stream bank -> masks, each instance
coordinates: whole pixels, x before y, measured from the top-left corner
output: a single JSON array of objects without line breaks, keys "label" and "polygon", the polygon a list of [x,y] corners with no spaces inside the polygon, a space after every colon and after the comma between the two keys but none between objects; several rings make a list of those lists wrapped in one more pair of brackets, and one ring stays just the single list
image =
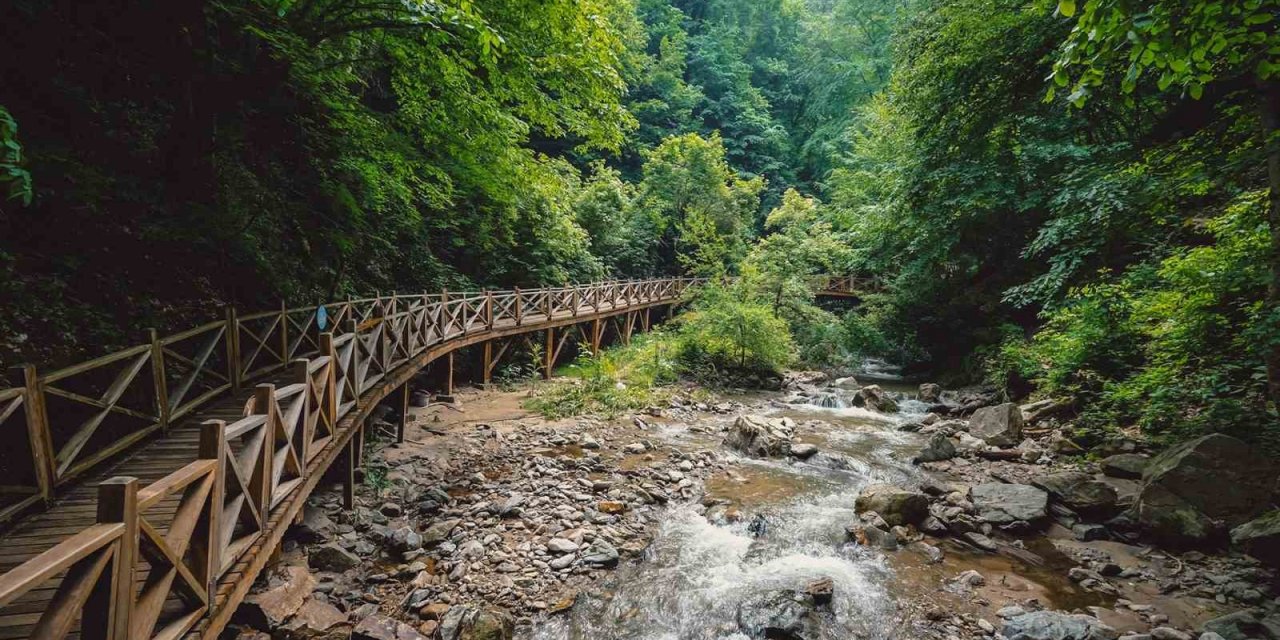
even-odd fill
[{"label": "stream bank", "polygon": [[[871,486],[893,486],[926,496],[928,510],[974,507],[963,504],[974,487],[1081,468],[1077,457],[1040,455],[1031,463],[966,456],[912,464],[938,431],[919,388],[881,382],[879,410],[855,406],[855,385],[794,381],[790,392],[729,395],[709,403],[679,393],[671,404],[611,420],[591,416],[547,422],[520,407],[528,391],[463,392],[456,403],[414,410],[407,443],[378,449],[354,511],[341,511],[337,492],[318,492],[303,523],[291,535],[280,566],[244,608],[242,634],[289,638],[518,638],[544,640],[612,638],[992,638],[1014,618],[1042,611],[1080,612],[1107,629],[1099,637],[1180,637],[1223,615],[1242,610],[1261,622],[1276,611],[1270,573],[1248,556],[1169,552],[1116,540],[1085,540],[1056,520],[1032,532],[977,528],[993,545],[986,551],[964,537],[877,522],[856,500]],[[791,426],[789,447],[802,455],[751,457],[722,444],[744,415]],[[1080,619],[1041,619],[1057,633]],[[866,540],[885,533],[893,544]]]}]

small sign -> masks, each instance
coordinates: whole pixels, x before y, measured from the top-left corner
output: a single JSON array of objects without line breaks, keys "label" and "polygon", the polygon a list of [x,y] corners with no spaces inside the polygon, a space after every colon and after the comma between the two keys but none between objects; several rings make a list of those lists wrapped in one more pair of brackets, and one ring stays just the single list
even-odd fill
[{"label": "small sign", "polygon": [[319,330],[323,332],[326,328],[328,323],[328,314],[326,309],[323,305],[317,306],[316,315],[316,323]]}]

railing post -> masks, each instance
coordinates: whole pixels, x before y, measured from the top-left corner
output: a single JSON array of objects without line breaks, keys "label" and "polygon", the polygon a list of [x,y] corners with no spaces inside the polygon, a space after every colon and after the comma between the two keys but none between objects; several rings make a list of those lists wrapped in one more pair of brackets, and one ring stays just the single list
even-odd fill
[{"label": "railing post", "polygon": [[42,386],[35,366],[31,364],[24,364],[11,369],[11,383],[16,387],[24,387],[23,399],[29,443],[36,480],[41,495],[46,505],[53,499],[56,479],[53,448]]},{"label": "railing post", "polygon": [[215,594],[217,578],[222,565],[221,530],[222,511],[224,503],[226,451],[225,422],[220,420],[210,420],[202,423],[199,444],[198,459],[215,461],[212,489],[209,498],[211,506],[203,532],[198,531],[193,543],[193,551],[197,559],[197,577],[203,581],[211,600]]},{"label": "railing post", "polygon": [[238,340],[239,331],[236,310],[233,305],[228,304],[224,308],[226,326],[225,330],[227,373],[233,393],[238,393],[241,388],[240,362]]},{"label": "railing post", "polygon": [[522,310],[523,304],[521,291],[519,287],[513,287],[515,299],[514,304],[514,312],[516,325],[519,326],[522,324]]},{"label": "railing post", "polygon": [[259,384],[254,388],[253,415],[266,415],[262,451],[262,459],[258,467],[260,473],[255,473],[250,481],[250,492],[254,494],[253,499],[258,502],[259,512],[265,524],[269,513],[273,489],[275,446],[275,436],[278,417],[275,411],[275,386],[271,384]]},{"label": "railing post", "polygon": [[549,321],[552,317],[554,308],[552,300],[552,289],[549,287],[543,287],[544,295],[544,311],[545,319]]},{"label": "railing post", "polygon": [[487,289],[485,291],[485,317],[486,327],[488,330],[492,330],[494,326],[493,294],[491,290]]},{"label": "railing post", "polygon": [[[131,639],[130,626],[134,598],[136,558],[138,546],[139,516],[137,496],[138,492],[138,479],[131,477],[115,477],[98,484],[97,519],[99,523],[113,524],[118,523],[125,525],[115,557],[109,598],[104,596],[103,601],[109,601],[109,615],[102,617],[108,621],[105,637],[114,640]],[[92,620],[97,617],[86,611],[85,615]]]},{"label": "railing post", "polygon": [[298,358],[293,361],[293,374],[294,382],[303,384],[303,403],[300,432],[294,435],[302,438],[302,454],[300,459],[302,468],[301,477],[305,477],[307,467],[306,462],[310,456],[310,445],[314,438],[314,425],[310,418],[313,411],[320,411],[319,407],[312,407],[313,393],[313,387],[310,372],[310,360],[306,358]]},{"label": "railing post", "polygon": [[579,308],[581,304],[580,293],[577,285],[573,285],[571,293],[572,311],[572,316],[576,318],[579,314]]},{"label": "railing post", "polygon": [[287,306],[284,300],[281,300],[280,307],[280,333],[281,337],[280,352],[280,361],[282,369],[287,367],[289,362],[288,320],[287,311]]},{"label": "railing post", "polygon": [[329,362],[325,394],[326,400],[320,410],[328,420],[331,429],[336,432],[338,417],[338,396],[336,382],[338,360],[332,332],[325,332],[320,335],[320,353],[329,358]]},{"label": "railing post", "polygon": [[150,327],[147,331],[151,352],[151,363],[155,401],[155,410],[160,423],[162,433],[168,434],[170,419],[170,410],[167,392],[167,382],[163,346],[160,341],[156,329]]}]

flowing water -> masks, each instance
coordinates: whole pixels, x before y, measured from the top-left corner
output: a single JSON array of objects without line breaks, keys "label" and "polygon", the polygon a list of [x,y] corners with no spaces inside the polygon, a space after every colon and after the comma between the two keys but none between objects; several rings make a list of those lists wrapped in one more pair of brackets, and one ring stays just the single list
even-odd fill
[{"label": "flowing water", "polygon": [[[569,613],[540,623],[525,636],[532,640],[645,640],[746,639],[737,622],[740,603],[778,589],[803,589],[810,581],[824,576],[835,583],[830,612],[820,616],[812,637],[826,639],[908,637],[897,633],[897,609],[891,584],[894,572],[884,554],[845,542],[845,527],[856,520],[854,497],[868,484],[883,482],[915,487],[921,476],[907,461],[922,443],[923,437],[894,430],[895,425],[924,410],[902,387],[881,383],[898,397],[902,412],[888,416],[845,406],[852,392],[835,390],[810,404],[788,405],[771,412],[797,420],[797,440],[817,444],[822,452],[805,462],[737,458],[728,473],[707,480],[708,496],[726,501],[739,518],[717,516],[725,507],[707,510],[697,505],[676,506],[664,514],[657,533],[642,562],[619,568],[596,593],[584,594]],[[674,428],[658,428],[657,436],[673,440],[706,438]]]}]

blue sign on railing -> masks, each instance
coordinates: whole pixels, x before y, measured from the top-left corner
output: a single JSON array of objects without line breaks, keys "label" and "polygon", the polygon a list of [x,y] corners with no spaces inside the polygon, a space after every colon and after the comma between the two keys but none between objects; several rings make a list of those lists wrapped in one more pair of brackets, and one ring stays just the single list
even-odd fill
[{"label": "blue sign on railing", "polygon": [[319,330],[323,332],[326,328],[328,321],[328,314],[326,309],[323,305],[317,306],[316,315],[316,323]]}]

